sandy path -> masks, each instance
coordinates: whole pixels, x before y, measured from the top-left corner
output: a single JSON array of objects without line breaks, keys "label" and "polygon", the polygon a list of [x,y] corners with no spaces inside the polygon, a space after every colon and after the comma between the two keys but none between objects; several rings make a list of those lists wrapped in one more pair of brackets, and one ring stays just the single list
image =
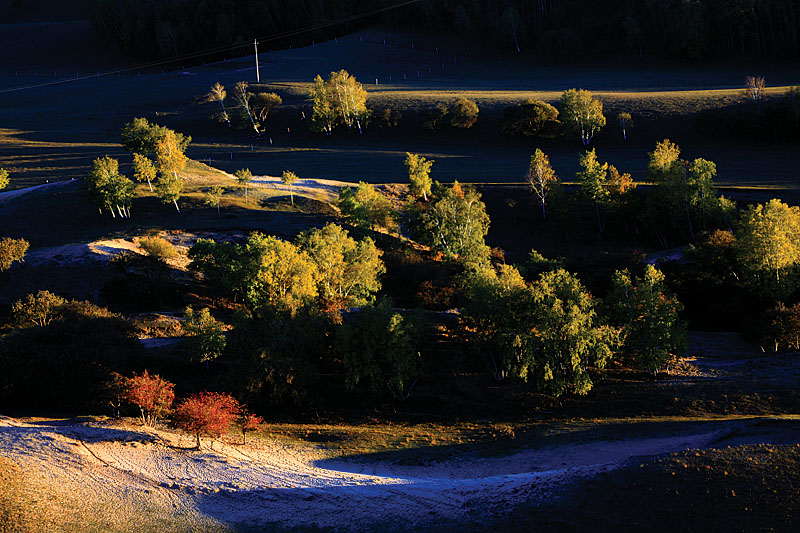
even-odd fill
[{"label": "sandy path", "polygon": [[[741,426],[699,433],[630,440],[589,442],[542,449],[529,449],[505,457],[461,458],[425,466],[408,466],[328,458],[324,450],[317,446],[265,440],[246,446],[215,442],[212,449],[191,450],[194,439],[168,431],[89,423],[25,423],[0,416],[0,454],[22,462],[41,466],[56,482],[83,486],[88,498],[99,501],[130,501],[202,520],[259,527],[275,524],[367,530],[377,526],[405,529],[439,520],[457,520],[471,514],[477,518],[507,512],[514,504],[543,499],[567,482],[618,466],[633,456],[648,456],[681,450],[735,443],[728,437],[741,431]],[[770,432],[770,423],[747,433],[750,441]]]}]

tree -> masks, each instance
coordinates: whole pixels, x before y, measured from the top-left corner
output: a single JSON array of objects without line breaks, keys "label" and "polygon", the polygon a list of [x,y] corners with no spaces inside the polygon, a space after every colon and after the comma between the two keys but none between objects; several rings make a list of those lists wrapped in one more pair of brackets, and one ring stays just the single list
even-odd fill
[{"label": "tree", "polygon": [[669,363],[675,354],[681,354],[686,349],[686,324],[678,317],[684,306],[672,296],[667,294],[664,285],[664,275],[654,265],[647,265],[643,277],[632,281],[629,271],[617,271],[613,277],[611,290],[607,300],[612,323],[621,329],[620,337],[623,359],[637,369],[655,373]]},{"label": "tree", "polygon": [[29,242],[24,239],[16,239],[5,237],[0,239],[0,272],[3,272],[9,269],[14,262],[22,262],[29,247]]},{"label": "tree", "polygon": [[661,197],[659,203],[666,207],[675,216],[683,210],[687,221],[690,237],[694,240],[694,231],[691,217],[688,184],[688,172],[687,163],[679,157],[681,149],[667,138],[656,144],[655,150],[649,154],[649,161],[648,168],[650,179],[658,185],[658,193]]},{"label": "tree", "polygon": [[150,159],[143,155],[138,153],[133,153],[133,171],[134,179],[140,183],[146,181],[148,184],[150,191],[153,192],[152,180],[153,182],[156,178],[157,174],[155,167]]},{"label": "tree", "polygon": [[295,173],[291,171],[285,170],[282,174],[281,178],[282,184],[290,186],[290,196],[292,205],[294,205],[293,198],[293,185],[299,178]]},{"label": "tree", "polygon": [[155,236],[143,237],[139,239],[139,246],[144,250],[148,257],[151,257],[159,261],[164,262],[168,259],[172,259],[178,257],[179,255],[178,251],[172,243],[161,237]]},{"label": "tree", "polygon": [[349,236],[347,231],[335,224],[329,223],[325,227],[300,234],[297,240],[299,248],[307,253],[317,268],[317,284],[319,296],[326,308],[333,310],[363,305],[371,301],[374,294],[381,289],[380,276],[386,271],[381,258],[382,253],[368,236],[359,242]]},{"label": "tree", "polygon": [[617,115],[617,120],[621,128],[624,140],[627,140],[627,130],[633,127],[634,123],[630,113],[626,112],[622,112]]},{"label": "tree", "polygon": [[238,106],[243,119],[247,123],[252,127],[257,135],[261,133],[259,128],[260,124],[256,120],[253,110],[251,106],[251,101],[253,94],[248,91],[248,83],[241,81],[235,84],[233,97]]},{"label": "tree", "polygon": [[355,190],[350,186],[341,188],[337,202],[337,206],[348,223],[360,228],[373,230],[377,227],[392,228],[395,224],[395,212],[390,201],[370,184],[360,181]]},{"label": "tree", "polygon": [[563,121],[571,132],[579,135],[584,146],[588,146],[595,134],[601,130],[606,124],[606,119],[604,115],[602,102],[592,97],[591,91],[570,89],[561,94],[561,113]]},{"label": "tree", "polygon": [[788,291],[786,276],[780,276],[790,268],[800,263],[800,209],[796,206],[789,206],[777,199],[772,199],[768,203],[751,206],[743,216],[736,237],[739,258],[741,262],[757,279],[766,273],[773,276],[776,285],[773,289],[779,295],[783,295]]},{"label": "tree", "polygon": [[688,166],[688,174],[687,187],[689,206],[694,211],[699,211],[701,224],[704,230],[707,230],[707,220],[709,214],[718,209],[719,205],[719,201],[716,194],[716,189],[713,184],[713,179],[716,175],[717,171],[715,163],[701,158],[697,158]]},{"label": "tree", "polygon": [[253,113],[263,126],[266,122],[269,114],[276,108],[282,104],[282,98],[275,93],[263,92],[253,94],[250,100],[250,103]]},{"label": "tree", "polygon": [[314,80],[312,88],[309,93],[309,97],[312,101],[312,114],[310,124],[311,131],[318,132],[324,132],[330,136],[336,123],[338,115],[329,87],[325,82],[321,76],[317,75]]},{"label": "tree", "polygon": [[218,215],[220,214],[220,204],[221,198],[223,194],[223,188],[220,186],[213,186],[205,192],[204,199],[204,204],[217,209]]},{"label": "tree", "polygon": [[510,136],[521,136],[545,139],[555,138],[559,136],[561,123],[558,119],[559,112],[555,107],[543,101],[534,99],[529,99],[518,104],[506,107],[500,125],[501,132]]},{"label": "tree", "polygon": [[224,329],[224,324],[214,319],[208,308],[203,308],[196,313],[190,306],[185,309],[183,327],[188,336],[187,346],[190,362],[196,362],[205,363],[208,371],[208,362],[221,356],[225,350],[226,340]]},{"label": "tree", "polygon": [[239,416],[236,422],[242,434],[243,440],[243,445],[246,445],[246,437],[247,433],[255,431],[264,422],[262,418],[255,414],[248,412],[246,409],[242,408]]},{"label": "tree", "polygon": [[552,187],[558,184],[558,177],[550,165],[549,158],[538,147],[530,159],[530,165],[526,176],[526,180],[532,192],[536,195],[540,202],[542,213],[542,219],[546,220],[546,203]]},{"label": "tree", "polygon": [[177,202],[179,198],[183,184],[179,174],[184,168],[188,159],[185,155],[175,132],[168,130],[157,143],[155,149],[156,165],[159,175],[159,179],[156,184],[157,193],[163,204],[173,203],[179,213],[180,211]]},{"label": "tree", "polygon": [[476,272],[468,279],[467,302],[460,317],[468,340],[475,351],[486,358],[487,366],[495,379],[501,381],[510,376],[534,383],[539,390],[557,396],[567,392],[585,394],[593,387],[589,367],[603,368],[612,355],[612,348],[615,342],[614,333],[608,327],[596,325],[596,314],[591,296],[574,276],[562,269],[543,272],[534,284],[528,284],[514,267],[502,265],[499,272],[489,269]]},{"label": "tree", "polygon": [[410,185],[409,190],[414,197],[422,196],[427,203],[428,196],[431,192],[432,180],[431,182],[430,173],[434,160],[429,160],[418,154],[407,153],[404,163],[408,171]]},{"label": "tree", "polygon": [[32,325],[40,327],[45,327],[60,316],[61,310],[68,301],[63,298],[45,290],[40,290],[34,295],[29,293],[24,300],[18,300],[12,304],[11,309],[12,315],[16,323],[22,326]]},{"label": "tree", "polygon": [[239,414],[241,409],[238,402],[232,397],[225,393],[216,393],[204,391],[184,399],[178,406],[175,413],[175,421],[177,427],[195,436],[197,449],[201,448],[201,436],[207,436],[213,438],[219,438],[223,433],[227,432]]},{"label": "tree", "polygon": [[342,123],[349,128],[356,124],[360,134],[363,133],[361,124],[368,114],[366,103],[367,92],[360,83],[345,70],[341,70],[337,72],[331,72],[328,80],[323,80],[321,76],[317,75],[314,80],[309,96],[312,101],[312,112],[311,123],[312,131],[324,131],[327,135],[331,135],[334,128]]},{"label": "tree", "polygon": [[469,129],[477,122],[479,111],[478,105],[475,101],[466,98],[460,97],[454,103],[450,111],[450,123],[453,127],[463,129]]},{"label": "tree", "polygon": [[463,188],[456,181],[452,187],[439,187],[430,206],[421,213],[419,227],[421,241],[450,258],[457,259],[468,264],[481,264],[488,261],[489,250],[484,239],[489,227],[489,218],[480,194],[472,188]]},{"label": "tree", "polygon": [[203,101],[206,102],[218,102],[221,107],[221,111],[217,114],[215,114],[215,118],[222,122],[226,122],[229,128],[231,127],[230,117],[225,107],[224,102],[227,95],[224,86],[217,82],[210,88],[210,91],[204,96]]},{"label": "tree", "polygon": [[752,76],[747,76],[745,82],[745,92],[757,105],[762,100],[765,87],[765,80],[763,76],[756,77]]},{"label": "tree", "polygon": [[181,152],[185,151],[191,141],[191,137],[181,134],[163,126],[149,123],[146,118],[135,118],[130,122],[125,124],[121,131],[122,144],[130,153],[138,153],[150,157],[155,154],[157,145],[165,136],[170,131],[175,137],[176,142]]},{"label": "tree", "polygon": [[104,208],[111,212],[113,218],[116,218],[115,209],[122,219],[130,216],[129,209],[134,194],[135,186],[130,180],[119,174],[117,160],[106,156],[94,160],[89,174],[86,180],[90,195],[101,214]]},{"label": "tree", "polygon": [[170,413],[174,399],[174,384],[167,381],[156,375],[151,376],[146,369],[142,374],[134,374],[129,378],[124,378],[122,395],[122,399],[139,408],[144,426],[152,426],[160,419]]},{"label": "tree", "polygon": [[1,190],[8,186],[10,182],[9,176],[9,172],[5,169],[0,167],[0,190]]},{"label": "tree", "polygon": [[418,316],[401,314],[393,311],[390,302],[384,299],[377,303],[361,307],[351,322],[346,322],[337,330],[334,351],[343,360],[347,384],[351,389],[362,383],[374,391],[387,389],[397,401],[404,401],[409,397],[422,370],[421,341],[424,333],[422,322]]},{"label": "tree", "polygon": [[600,216],[599,205],[605,203],[609,197],[609,193],[607,180],[608,170],[608,163],[601,164],[597,159],[595,148],[579,156],[579,165],[584,169],[580,171],[575,175],[581,185],[581,189],[584,195],[594,203],[599,232],[603,233],[605,225]]},{"label": "tree", "polygon": [[247,204],[248,198],[247,194],[248,188],[248,183],[252,180],[253,176],[252,172],[247,168],[237,170],[234,174],[235,179],[236,179],[240,186],[244,186],[245,190],[245,199]]}]

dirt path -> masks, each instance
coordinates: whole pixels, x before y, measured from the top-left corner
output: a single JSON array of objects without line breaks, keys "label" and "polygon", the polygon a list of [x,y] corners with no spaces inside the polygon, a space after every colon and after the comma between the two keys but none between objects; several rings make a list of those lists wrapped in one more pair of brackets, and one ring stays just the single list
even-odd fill
[{"label": "dirt path", "polygon": [[750,442],[800,441],[800,421],[738,420],[681,434],[668,434],[633,440],[580,442],[562,446],[523,450],[505,457],[462,458],[424,466],[404,466],[383,462],[331,459],[322,447],[263,439],[246,446],[215,442],[212,449],[192,450],[193,439],[167,430],[146,430],[133,426],[94,423],[24,422],[0,416],[0,454],[24,464],[35,464],[49,473],[53,482],[79,485],[86,498],[94,502],[128,501],[207,522],[263,527],[270,525],[342,528],[348,530],[367,530],[377,526],[404,529],[436,521],[457,520],[466,516],[489,517],[508,511],[515,503],[541,500],[568,482],[619,466],[632,457],[656,455],[681,450]]}]

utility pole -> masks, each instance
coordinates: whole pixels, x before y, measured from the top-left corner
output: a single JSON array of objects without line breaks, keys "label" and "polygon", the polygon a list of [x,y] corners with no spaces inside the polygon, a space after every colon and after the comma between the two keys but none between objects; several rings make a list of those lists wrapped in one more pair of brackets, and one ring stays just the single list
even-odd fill
[{"label": "utility pole", "polygon": [[258,57],[257,40],[254,39],[255,57],[255,64],[257,79],[257,83],[260,83],[260,74],[259,70]]}]

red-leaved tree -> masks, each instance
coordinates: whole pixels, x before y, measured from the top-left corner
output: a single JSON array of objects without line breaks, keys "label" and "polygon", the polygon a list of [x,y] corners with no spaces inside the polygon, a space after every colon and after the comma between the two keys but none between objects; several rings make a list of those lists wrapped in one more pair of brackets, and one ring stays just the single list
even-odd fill
[{"label": "red-leaved tree", "polygon": [[180,403],[176,410],[175,420],[177,427],[196,436],[197,448],[201,447],[201,436],[217,438],[229,429],[241,411],[239,404],[234,398],[225,393],[215,393],[206,391],[191,396]]},{"label": "red-leaved tree", "polygon": [[257,415],[254,414],[247,411],[243,408],[239,417],[237,420],[237,424],[242,433],[243,442],[246,446],[246,434],[257,429],[259,425],[263,423],[263,419]]},{"label": "red-leaved tree", "polygon": [[174,384],[161,378],[157,375],[150,376],[146,369],[141,375],[134,374],[131,378],[123,378],[122,399],[133,405],[139,407],[141,413],[142,421],[145,426],[152,426],[156,421],[170,413],[174,399]]}]

